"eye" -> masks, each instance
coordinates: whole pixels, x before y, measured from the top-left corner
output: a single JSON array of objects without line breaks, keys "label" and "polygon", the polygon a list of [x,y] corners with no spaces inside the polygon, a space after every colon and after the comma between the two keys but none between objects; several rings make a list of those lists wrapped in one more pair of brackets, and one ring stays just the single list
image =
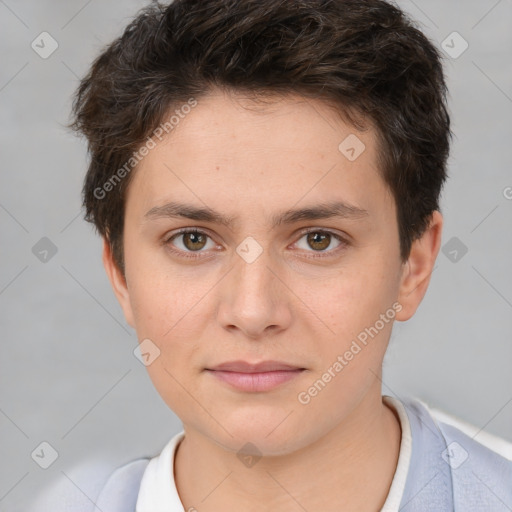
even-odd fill
[{"label": "eye", "polygon": [[[303,235],[296,244],[300,248],[309,252],[322,253],[317,256],[315,255],[311,257],[323,257],[323,253],[327,253],[329,254],[336,253],[346,247],[348,244],[341,235],[328,231],[316,229],[312,229],[303,233]],[[334,240],[337,244],[333,250],[327,250]],[[300,247],[300,242],[305,239],[305,243]],[[312,251],[307,248],[312,248]]]},{"label": "eye", "polygon": [[[213,249],[217,246],[206,232],[193,228],[185,228],[164,239],[163,244],[172,252],[181,257],[190,258],[198,258],[209,249]],[[298,247],[310,253],[318,253],[307,257],[311,258],[326,257],[337,253],[349,244],[344,238],[337,234],[332,232],[320,229],[311,229],[303,232],[301,238],[294,244]],[[332,245],[333,239],[336,243],[334,249],[326,250]],[[301,248],[301,240],[305,240]],[[207,245],[210,240],[210,246]]]},{"label": "eye", "polygon": [[[199,256],[185,254],[188,253],[201,253],[203,248],[210,249],[216,246],[215,244],[209,235],[202,231],[195,229],[184,229],[165,239],[164,243],[168,246],[170,250],[186,257],[197,257]],[[207,239],[210,239],[212,246],[208,247]],[[175,239],[181,243],[172,243]],[[173,246],[178,247],[178,249],[174,249]]]}]

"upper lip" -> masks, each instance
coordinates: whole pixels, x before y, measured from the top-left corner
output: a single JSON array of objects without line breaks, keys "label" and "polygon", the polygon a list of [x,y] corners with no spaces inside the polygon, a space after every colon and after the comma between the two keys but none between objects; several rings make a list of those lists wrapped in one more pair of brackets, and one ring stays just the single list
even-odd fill
[{"label": "upper lip", "polygon": [[270,360],[252,364],[242,360],[237,360],[235,361],[229,361],[210,368],[206,368],[207,370],[222,371],[228,371],[244,373],[257,373],[275,371],[289,371],[301,369],[305,369],[297,366],[284,363],[283,362]]}]

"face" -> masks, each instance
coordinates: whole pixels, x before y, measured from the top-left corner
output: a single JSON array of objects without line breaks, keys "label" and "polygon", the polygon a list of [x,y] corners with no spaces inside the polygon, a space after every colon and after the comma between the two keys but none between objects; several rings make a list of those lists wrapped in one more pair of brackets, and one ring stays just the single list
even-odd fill
[{"label": "face", "polygon": [[[189,432],[197,432],[233,451],[250,441],[264,454],[279,454],[311,444],[348,418],[376,385],[394,319],[403,320],[412,314],[422,298],[438,246],[436,237],[414,245],[410,262],[401,264],[395,203],[377,168],[377,142],[374,130],[358,132],[323,103],[294,96],[278,100],[263,112],[251,108],[247,100],[218,92],[203,99],[140,162],[127,193],[124,231],[125,281],[116,269],[106,243],[104,251],[105,266],[128,321],[136,330],[139,341],[149,339],[161,353],[147,368],[155,387]],[[285,364],[297,370],[252,375],[211,370],[232,360],[254,364],[269,360]],[[319,207],[334,207],[336,215],[320,211],[312,215]]]}]

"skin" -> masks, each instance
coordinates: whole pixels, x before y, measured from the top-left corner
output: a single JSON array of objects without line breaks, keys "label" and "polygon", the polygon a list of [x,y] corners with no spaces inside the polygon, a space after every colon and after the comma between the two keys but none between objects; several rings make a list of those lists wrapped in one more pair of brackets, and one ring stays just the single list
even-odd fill
[{"label": "skin", "polygon": [[[103,262],[128,323],[135,328],[139,340],[150,339],[162,352],[146,369],[163,400],[182,419],[185,435],[175,457],[175,482],[185,510],[211,511],[316,510],[353,510],[375,512],[385,503],[398,461],[401,430],[396,414],[382,402],[382,363],[393,324],[392,320],[306,405],[296,399],[329,369],[364,329],[372,326],[397,300],[402,307],[394,319],[404,322],[414,314],[426,291],[440,245],[443,219],[439,211],[433,214],[430,226],[413,244],[408,262],[401,262],[395,202],[377,169],[377,136],[372,128],[359,133],[323,102],[292,95],[279,99],[266,109],[257,109],[243,96],[216,90],[200,102],[140,163],[128,188],[124,229],[125,276],[116,268],[108,243],[104,241]],[[236,358],[248,361],[277,360],[305,368],[296,378],[267,392],[243,393],[229,386],[204,369]],[[368,211],[360,218],[335,218],[300,221],[272,228],[270,216],[287,209],[316,205],[338,199]],[[238,217],[233,227],[183,218],[146,218],[145,213],[170,201],[179,201]],[[337,148],[349,134],[355,134],[367,147],[352,163]],[[235,250],[250,235],[264,250],[254,262],[248,264]],[[236,453],[249,441],[262,456],[251,468],[243,465]],[[307,227],[344,236],[347,244],[328,237],[322,246],[301,232]],[[188,235],[168,239],[180,228],[199,228],[209,236],[200,244]]]}]

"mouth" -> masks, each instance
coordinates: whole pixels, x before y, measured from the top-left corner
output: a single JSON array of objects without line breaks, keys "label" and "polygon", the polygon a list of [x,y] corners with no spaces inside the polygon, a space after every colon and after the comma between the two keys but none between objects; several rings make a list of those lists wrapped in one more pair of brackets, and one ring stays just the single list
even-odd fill
[{"label": "mouth", "polygon": [[259,392],[268,391],[277,387],[296,378],[307,369],[277,361],[265,361],[257,364],[253,364],[243,361],[231,361],[209,368],[204,369],[217,379],[231,387],[243,392]]}]

